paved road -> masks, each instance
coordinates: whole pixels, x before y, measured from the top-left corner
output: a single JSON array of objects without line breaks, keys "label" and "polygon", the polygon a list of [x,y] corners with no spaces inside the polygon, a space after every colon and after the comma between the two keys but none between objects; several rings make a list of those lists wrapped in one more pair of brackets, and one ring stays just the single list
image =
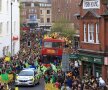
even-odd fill
[{"label": "paved road", "polygon": [[44,80],[41,80],[39,85],[37,85],[34,87],[19,87],[19,90],[45,90],[44,87]]}]

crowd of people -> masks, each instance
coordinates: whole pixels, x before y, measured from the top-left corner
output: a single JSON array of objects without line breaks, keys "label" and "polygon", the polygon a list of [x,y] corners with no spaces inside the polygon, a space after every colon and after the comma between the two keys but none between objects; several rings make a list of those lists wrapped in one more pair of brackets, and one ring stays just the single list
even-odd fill
[{"label": "crowd of people", "polygon": [[[20,48],[21,48],[20,50],[15,56],[11,57],[10,61],[4,61],[5,57],[1,58],[0,59],[0,75],[5,73],[12,74],[14,75],[14,79],[15,79],[15,75],[21,71],[24,68],[28,67],[28,66],[37,68],[37,60],[38,62],[38,63],[41,67],[41,61],[42,63],[40,56],[41,42],[42,36],[40,35],[40,31],[39,33],[36,31],[27,31],[22,33],[20,38],[21,42]],[[59,88],[61,90],[93,90],[99,90],[99,88],[98,87],[106,89],[105,88],[105,82],[101,77],[98,79],[93,76],[89,76],[87,72],[84,77],[85,78],[81,78],[79,74],[79,68],[80,66],[77,60],[73,61],[73,60],[69,62],[69,71],[65,72],[64,72],[60,69],[59,69],[56,71],[54,71],[51,67],[46,71],[44,75],[45,83],[53,83],[55,87]],[[0,90],[4,87],[4,85],[1,81],[0,86]],[[59,65],[54,62],[55,66],[57,65]],[[100,90],[102,90],[101,88]]]},{"label": "crowd of people", "polygon": [[89,76],[87,72],[83,77],[82,79],[79,74],[79,70],[80,64],[79,66],[78,61],[74,60],[76,61],[70,61],[69,65],[70,67],[69,71],[65,72],[61,71],[63,70],[57,70],[59,71],[55,72],[52,70],[51,69],[47,71],[46,72],[44,76],[46,84],[47,83],[52,83],[53,85],[54,86],[60,90],[107,90],[106,87],[105,81],[101,78],[103,77],[101,77],[97,79],[97,78],[93,76]]},{"label": "crowd of people", "polygon": [[[15,79],[15,75],[20,72],[23,68],[25,68],[29,66],[34,67],[36,68],[37,64],[37,60],[39,63],[41,60],[39,56],[41,45],[40,47],[40,42],[41,36],[39,36],[37,32],[25,31],[27,32],[22,32],[20,39],[20,43],[21,43],[20,47],[20,51],[15,55],[11,57],[10,56],[10,61],[5,61],[5,59],[7,56],[2,57],[4,58],[0,58],[0,75],[7,73],[8,74],[12,74],[14,75],[14,79]],[[3,86],[4,86],[4,82],[2,82],[4,81],[0,82],[0,90],[2,90]],[[6,81],[5,83],[7,83]]]}]

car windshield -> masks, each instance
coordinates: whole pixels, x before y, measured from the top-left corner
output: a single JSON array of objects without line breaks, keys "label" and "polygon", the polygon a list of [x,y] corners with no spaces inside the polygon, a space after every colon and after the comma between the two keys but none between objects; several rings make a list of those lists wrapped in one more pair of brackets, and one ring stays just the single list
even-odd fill
[{"label": "car windshield", "polygon": [[33,76],[34,72],[32,71],[21,71],[19,74],[19,76]]}]

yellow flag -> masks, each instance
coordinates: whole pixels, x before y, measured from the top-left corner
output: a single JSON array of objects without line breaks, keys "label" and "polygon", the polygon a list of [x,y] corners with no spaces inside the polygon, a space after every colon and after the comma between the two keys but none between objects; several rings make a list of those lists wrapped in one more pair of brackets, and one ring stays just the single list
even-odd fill
[{"label": "yellow flag", "polygon": [[6,56],[8,57],[5,57],[4,61],[10,61],[10,57]]}]

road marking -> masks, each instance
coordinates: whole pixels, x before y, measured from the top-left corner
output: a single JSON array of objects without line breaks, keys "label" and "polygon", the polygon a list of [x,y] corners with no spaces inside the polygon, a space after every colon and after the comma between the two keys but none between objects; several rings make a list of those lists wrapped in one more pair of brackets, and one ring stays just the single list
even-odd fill
[{"label": "road marking", "polygon": [[19,88],[17,87],[15,87],[15,90],[19,90]]}]

